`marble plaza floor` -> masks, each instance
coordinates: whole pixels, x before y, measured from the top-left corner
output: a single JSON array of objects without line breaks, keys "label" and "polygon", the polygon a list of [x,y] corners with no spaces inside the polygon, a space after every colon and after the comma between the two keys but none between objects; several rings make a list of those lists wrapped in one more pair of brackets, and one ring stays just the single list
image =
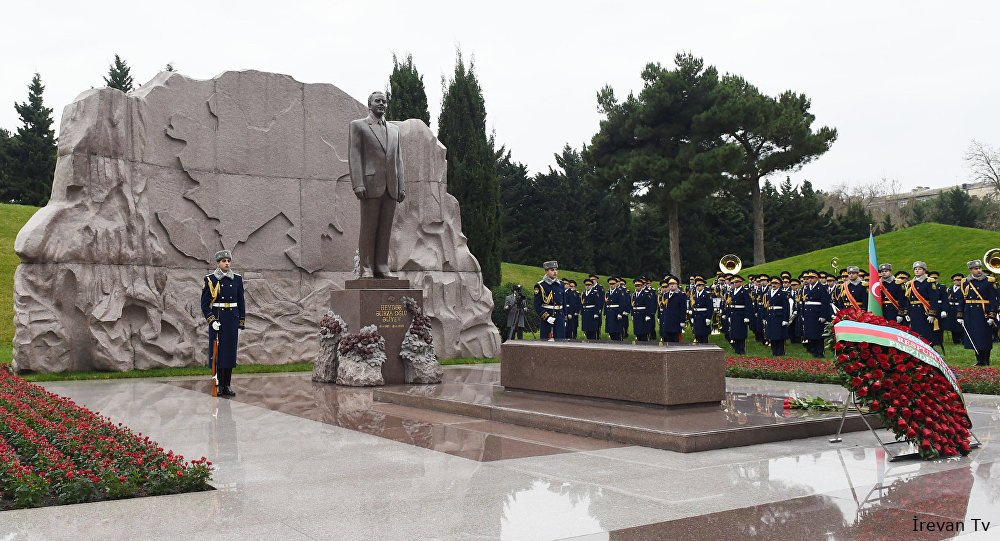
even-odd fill
[{"label": "marble plaza floor", "polygon": [[[192,458],[207,456],[217,465],[211,492],[25,510],[0,512],[0,540],[161,539],[621,539],[717,540],[740,539],[948,539],[957,533],[929,530],[960,525],[963,539],[1000,539],[1000,465],[1000,442],[1000,397],[967,395],[975,431],[984,445],[963,459],[889,462],[868,432],[846,433],[841,443],[831,444],[826,436],[687,454],[615,443],[373,401],[371,391],[312,384],[306,374],[234,377],[236,400],[214,399],[204,392],[206,382],[192,378],[49,383],[45,387],[155,438],[161,445]],[[836,386],[728,379],[728,390],[781,397],[790,393],[841,399],[844,393]],[[493,381],[498,366],[448,368],[450,380]]]}]

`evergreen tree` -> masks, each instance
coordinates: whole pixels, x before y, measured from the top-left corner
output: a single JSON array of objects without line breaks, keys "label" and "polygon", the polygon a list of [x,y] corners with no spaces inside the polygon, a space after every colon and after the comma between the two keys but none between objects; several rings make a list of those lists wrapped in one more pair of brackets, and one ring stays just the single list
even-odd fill
[{"label": "evergreen tree", "polygon": [[537,211],[537,199],[533,182],[529,179],[527,165],[512,160],[510,151],[502,147],[496,151],[497,173],[500,191],[502,230],[501,259],[505,262],[530,265],[535,264],[538,252],[534,244],[537,234],[539,223],[542,218]]},{"label": "evergreen tree", "polygon": [[394,67],[389,79],[389,87],[387,92],[388,104],[386,115],[386,120],[406,120],[412,118],[420,119],[429,126],[430,120],[427,98],[422,76],[418,72],[413,64],[412,55],[408,54],[403,62],[399,62],[394,53],[393,58]]},{"label": "evergreen tree", "polygon": [[109,68],[108,76],[103,78],[109,88],[114,88],[126,93],[133,91],[133,79],[131,75],[129,66],[116,53],[114,62]]},{"label": "evergreen tree", "polygon": [[49,199],[55,167],[57,151],[53,128],[52,109],[45,107],[43,103],[43,95],[44,87],[41,83],[40,75],[36,73],[29,87],[29,96],[27,102],[15,104],[15,108],[21,119],[22,124],[8,149],[9,158],[7,170],[9,177],[8,187],[4,191],[4,200],[16,203],[40,206],[45,204]]},{"label": "evergreen tree", "polygon": [[879,223],[878,227],[879,233],[886,233],[894,231],[896,229],[895,225],[892,220],[890,213],[886,212],[883,216]]},{"label": "evergreen tree", "polygon": [[14,140],[10,133],[6,130],[0,127],[0,202],[6,203],[16,199],[13,189],[10,171]]},{"label": "evergreen tree", "polygon": [[979,200],[971,196],[959,187],[956,187],[943,193],[935,199],[931,215],[933,221],[944,224],[968,227],[976,227],[984,216],[984,207]]},{"label": "evergreen tree", "polygon": [[487,136],[485,127],[486,111],[481,88],[475,75],[473,61],[466,69],[460,50],[457,54],[455,70],[442,99],[438,138],[447,149],[448,170],[447,174],[448,190],[460,203],[463,230],[470,250],[480,263],[485,283],[489,288],[500,284],[500,248],[502,240],[500,205],[500,193],[497,175],[495,154]]}]

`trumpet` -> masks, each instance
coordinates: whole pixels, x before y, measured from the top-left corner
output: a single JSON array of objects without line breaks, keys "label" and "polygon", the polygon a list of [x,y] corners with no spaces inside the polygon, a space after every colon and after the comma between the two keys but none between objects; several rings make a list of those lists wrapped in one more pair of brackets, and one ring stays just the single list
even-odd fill
[{"label": "trumpet", "polygon": [[727,254],[722,257],[719,262],[719,268],[721,272],[732,274],[739,273],[742,267],[742,263],[739,257],[733,254]]},{"label": "trumpet", "polygon": [[983,257],[983,265],[990,273],[997,274],[1000,270],[1000,248],[993,248],[986,252]]}]

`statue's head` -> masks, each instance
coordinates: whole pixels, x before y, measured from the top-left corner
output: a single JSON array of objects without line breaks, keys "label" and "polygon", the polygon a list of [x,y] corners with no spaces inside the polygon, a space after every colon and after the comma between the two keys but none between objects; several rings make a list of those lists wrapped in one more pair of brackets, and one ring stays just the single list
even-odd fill
[{"label": "statue's head", "polygon": [[368,107],[371,113],[380,119],[385,114],[387,106],[387,99],[385,93],[381,91],[376,91],[371,93],[368,99]]}]

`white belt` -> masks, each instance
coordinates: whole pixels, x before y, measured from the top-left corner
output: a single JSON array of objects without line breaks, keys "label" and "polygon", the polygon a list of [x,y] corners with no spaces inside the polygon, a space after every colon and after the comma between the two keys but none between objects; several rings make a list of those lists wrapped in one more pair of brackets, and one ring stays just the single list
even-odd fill
[{"label": "white belt", "polygon": [[558,310],[562,309],[562,305],[542,305],[542,308],[553,310]]},{"label": "white belt", "polygon": [[695,308],[692,310],[696,311],[700,311],[698,312],[704,311],[708,311],[708,308]]},{"label": "white belt", "polygon": [[808,305],[823,305],[823,303],[818,301],[807,301],[803,304]]},{"label": "white belt", "polygon": [[633,308],[635,309],[633,310],[643,310],[646,308],[643,306],[638,306]]},{"label": "white belt", "polygon": [[592,305],[594,304],[590,305],[583,305],[583,308],[592,308],[596,307],[596,305]]},{"label": "white belt", "polygon": [[218,308],[237,308],[238,304],[236,303],[213,303],[212,306]]},{"label": "white belt", "polygon": [[617,308],[621,305],[613,304],[615,305],[606,305],[606,308]]},{"label": "white belt", "polygon": [[747,307],[744,305],[731,305],[727,308],[740,309]]},{"label": "white belt", "polygon": [[781,306],[776,306],[774,307],[770,307],[769,310],[782,310],[785,308]]}]

